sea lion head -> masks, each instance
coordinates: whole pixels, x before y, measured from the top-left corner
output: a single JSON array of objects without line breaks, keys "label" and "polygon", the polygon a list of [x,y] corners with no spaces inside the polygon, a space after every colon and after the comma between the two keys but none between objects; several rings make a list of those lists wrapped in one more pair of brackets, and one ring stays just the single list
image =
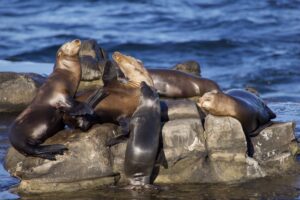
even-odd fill
[{"label": "sea lion head", "polygon": [[117,63],[118,66],[125,76],[129,81],[135,82],[139,84],[143,81],[148,84],[148,85],[153,87],[154,85],[153,81],[148,72],[145,68],[142,62],[142,61],[139,60],[133,57],[122,54],[119,52],[114,52],[112,56],[113,60]]},{"label": "sea lion head", "polygon": [[58,57],[64,56],[69,57],[73,57],[78,55],[80,49],[81,43],[82,42],[78,39],[76,39],[70,42],[67,42],[62,45],[58,51],[57,56]]},{"label": "sea lion head", "polygon": [[212,90],[212,91],[206,93],[201,97],[199,99],[197,104],[205,113],[209,113],[213,114],[216,113],[216,109],[218,104],[219,98],[217,98],[220,94],[220,92],[216,90]]},{"label": "sea lion head", "polygon": [[159,97],[157,93],[154,88],[148,85],[143,80],[140,85],[140,89],[141,93],[140,98],[140,106],[150,108],[150,107],[155,110],[157,111],[155,112],[160,112],[160,108]]}]

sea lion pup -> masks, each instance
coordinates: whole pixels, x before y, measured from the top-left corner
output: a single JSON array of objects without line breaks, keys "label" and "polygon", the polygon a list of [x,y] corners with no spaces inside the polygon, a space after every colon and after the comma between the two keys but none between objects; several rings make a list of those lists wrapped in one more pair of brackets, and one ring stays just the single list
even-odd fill
[{"label": "sea lion pup", "polygon": [[150,87],[144,82],[141,82],[141,94],[139,98],[139,104],[132,116],[130,122],[130,136],[127,145],[125,155],[124,170],[125,174],[129,180],[131,185],[128,189],[151,188],[155,188],[155,186],[151,185],[150,186],[151,182],[150,178],[155,165],[156,159],[158,153],[160,133],[161,129],[160,112],[160,104],[158,94]]},{"label": "sea lion pup", "polygon": [[264,128],[271,125],[272,122],[270,120],[275,118],[276,115],[259,97],[252,93],[244,90],[238,89],[233,89],[224,93],[220,91],[213,91],[206,93],[201,97],[199,99],[198,106],[205,112],[218,116],[230,116],[235,118],[240,121],[245,134],[247,140],[248,150],[248,155],[253,156],[254,150],[251,142],[250,137],[256,135]]},{"label": "sea lion pup", "polygon": [[55,154],[63,154],[67,148],[63,144],[47,145],[40,146],[47,138],[52,136],[64,127],[64,124],[62,118],[63,113],[60,111],[67,111],[72,109],[75,104],[73,101],[73,97],[75,94],[81,78],[81,69],[78,54],[81,45],[81,41],[77,39],[67,43],[63,44],[56,54],[56,61],[53,72],[49,76],[46,81],[39,89],[35,97],[30,104],[15,120],[12,124],[9,131],[9,138],[12,146],[25,156],[33,156],[51,160],[55,160]]}]

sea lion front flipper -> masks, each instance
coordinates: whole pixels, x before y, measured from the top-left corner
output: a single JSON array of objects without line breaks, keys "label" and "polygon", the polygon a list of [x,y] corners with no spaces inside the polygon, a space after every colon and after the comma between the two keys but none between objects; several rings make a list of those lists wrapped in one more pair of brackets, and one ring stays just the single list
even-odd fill
[{"label": "sea lion front flipper", "polygon": [[58,155],[63,155],[65,151],[69,150],[68,149],[65,145],[59,144],[52,144],[54,145],[50,145],[36,146],[34,149],[34,154],[32,154],[32,156],[39,157],[45,159],[52,160],[56,160],[55,156]]},{"label": "sea lion front flipper", "polygon": [[93,110],[87,103],[83,102],[81,102],[77,101],[71,97],[68,97],[64,99],[59,101],[55,104],[56,109],[57,109],[62,112],[67,113],[71,115],[80,115],[89,114],[93,114]]},{"label": "sea lion front flipper", "polygon": [[83,102],[76,102],[75,105],[68,110],[67,113],[72,116],[76,116],[91,115],[95,112],[93,110],[87,103]]},{"label": "sea lion front flipper", "polygon": [[126,117],[121,117],[118,119],[119,127],[119,131],[117,132],[121,133],[115,137],[114,137],[110,139],[106,142],[106,146],[108,146],[110,147],[125,141],[126,139],[127,141],[130,131],[130,118]]},{"label": "sea lion front flipper", "polygon": [[87,104],[92,108],[93,108],[101,101],[106,97],[110,94],[109,93],[106,89],[102,88],[100,88],[94,92],[86,101]]}]

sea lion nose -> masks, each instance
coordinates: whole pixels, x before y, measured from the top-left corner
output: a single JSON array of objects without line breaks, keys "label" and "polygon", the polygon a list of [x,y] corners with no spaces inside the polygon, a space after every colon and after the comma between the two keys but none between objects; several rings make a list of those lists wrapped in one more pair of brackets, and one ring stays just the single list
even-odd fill
[{"label": "sea lion nose", "polygon": [[78,39],[76,39],[73,41],[76,45],[80,45],[81,43],[82,42]]},{"label": "sea lion nose", "polygon": [[116,51],[117,52],[114,52],[112,57],[113,57],[114,60],[119,61],[121,58],[122,54],[120,52]]}]

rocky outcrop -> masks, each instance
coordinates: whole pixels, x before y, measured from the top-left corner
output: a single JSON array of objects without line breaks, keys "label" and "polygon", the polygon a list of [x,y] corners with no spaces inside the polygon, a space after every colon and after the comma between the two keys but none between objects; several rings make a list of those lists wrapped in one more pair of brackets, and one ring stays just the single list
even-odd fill
[{"label": "rocky outcrop", "polygon": [[[230,117],[219,117],[208,115],[203,125],[199,115],[171,115],[180,108],[176,106],[169,106],[170,118],[162,127],[162,140],[164,160],[158,160],[158,167],[153,171],[157,175],[154,183],[206,183],[246,181],[250,179],[279,174],[292,170],[297,166],[294,160],[294,154],[298,150],[298,145],[294,140],[294,126],[293,122],[283,123],[275,123],[262,131],[260,135],[251,139],[256,150],[253,158],[248,157],[246,153],[246,141],[240,122]],[[65,155],[57,156],[57,161],[49,161],[38,158],[24,157],[12,148],[10,148],[6,157],[5,166],[12,175],[20,178],[21,182],[18,188],[22,191],[31,192],[58,191],[69,191],[90,188],[96,188],[102,185],[128,182],[124,174],[124,161],[126,145],[126,141],[110,148],[105,147],[105,141],[117,134],[116,126],[111,124],[94,125],[88,132],[64,130],[47,140],[48,144],[57,143],[65,144],[69,149]],[[194,110],[194,114],[198,110],[192,101],[179,103],[183,112]],[[167,105],[177,105],[174,101]],[[162,167],[167,163],[167,168]]]},{"label": "rocky outcrop", "polygon": [[0,112],[18,112],[22,110],[31,102],[37,91],[40,86],[42,85],[46,78],[40,75],[32,73],[24,73],[4,72],[0,72]]}]

